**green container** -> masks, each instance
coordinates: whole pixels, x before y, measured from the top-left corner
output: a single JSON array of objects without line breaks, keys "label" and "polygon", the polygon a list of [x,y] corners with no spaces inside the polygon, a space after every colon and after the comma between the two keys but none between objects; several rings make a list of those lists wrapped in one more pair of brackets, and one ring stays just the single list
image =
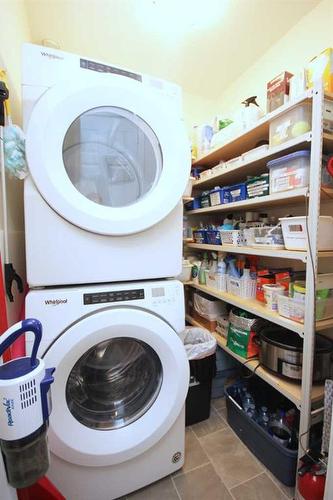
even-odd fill
[{"label": "green container", "polygon": [[246,181],[246,186],[247,198],[254,198],[268,195],[269,193],[269,173],[266,173],[259,176],[253,177]]}]

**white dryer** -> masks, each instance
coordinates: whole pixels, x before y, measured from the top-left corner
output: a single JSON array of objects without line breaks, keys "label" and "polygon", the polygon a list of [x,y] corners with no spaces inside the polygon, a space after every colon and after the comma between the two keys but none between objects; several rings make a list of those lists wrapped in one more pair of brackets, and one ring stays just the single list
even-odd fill
[{"label": "white dryer", "polygon": [[[29,292],[26,301],[26,316],[39,318],[43,326],[41,351],[47,365],[56,367],[55,381],[52,387],[52,414],[50,420],[49,437],[51,463],[48,475],[64,496],[72,500],[112,500],[151,483],[180,468],[184,461],[184,404],[189,382],[189,366],[184,347],[179,335],[184,330],[184,308],[183,285],[175,280],[160,281],[36,290]],[[33,339],[27,338],[29,352]]]},{"label": "white dryer", "polygon": [[177,276],[181,270],[182,238],[182,213],[181,198],[188,180],[190,167],[190,147],[182,117],[180,88],[176,85],[148,76],[37,45],[25,44],[23,48],[23,109],[27,156],[30,174],[25,181],[25,211],[27,275],[30,287],[135,280]]}]

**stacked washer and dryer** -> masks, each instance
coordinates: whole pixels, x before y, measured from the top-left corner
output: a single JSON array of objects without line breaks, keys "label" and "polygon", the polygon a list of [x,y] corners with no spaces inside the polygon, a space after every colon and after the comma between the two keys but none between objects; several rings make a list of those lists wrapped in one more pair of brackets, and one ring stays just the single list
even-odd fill
[{"label": "stacked washer and dryer", "polygon": [[25,44],[23,50],[23,102],[27,157],[30,173],[24,186],[27,274],[30,291],[26,300],[26,315],[41,319],[44,329],[41,351],[48,366],[56,366],[56,378],[52,389],[53,411],[50,419],[49,440],[51,455],[50,478],[68,500],[108,500],[119,497],[153,482],[181,467],[184,461],[184,404],[188,386],[188,363],[180,336],[184,328],[183,284],[171,278],[180,274],[182,251],[182,196],[189,176],[190,152],[182,117],[180,87],[155,78],[37,45]]}]

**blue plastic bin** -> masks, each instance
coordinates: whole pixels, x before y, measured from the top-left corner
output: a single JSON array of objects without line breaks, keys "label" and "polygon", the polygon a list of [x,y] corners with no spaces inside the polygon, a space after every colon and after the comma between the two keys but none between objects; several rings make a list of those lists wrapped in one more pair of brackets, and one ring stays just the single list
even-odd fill
[{"label": "blue plastic bin", "polygon": [[185,204],[185,208],[187,211],[201,208],[201,200],[198,196],[198,198],[195,198],[189,202]]},{"label": "blue plastic bin", "polygon": [[208,244],[215,245],[219,245],[223,244],[221,242],[220,232],[217,230],[207,230],[206,233],[206,241]]},{"label": "blue plastic bin", "polygon": [[197,243],[202,244],[206,244],[207,242],[207,230],[205,229],[201,229],[199,230],[194,230],[193,233],[193,238],[196,244]]},{"label": "blue plastic bin", "polygon": [[266,431],[256,422],[248,416],[234,398],[234,389],[240,384],[236,384],[225,388],[227,412],[227,420],[230,426],[257,458],[284,484],[288,486],[295,486],[297,460],[297,450],[288,449],[272,438],[270,434]]},{"label": "blue plastic bin", "polygon": [[242,201],[246,199],[246,184],[244,183],[241,183],[226,187],[223,190],[223,203],[230,203],[235,202]]}]

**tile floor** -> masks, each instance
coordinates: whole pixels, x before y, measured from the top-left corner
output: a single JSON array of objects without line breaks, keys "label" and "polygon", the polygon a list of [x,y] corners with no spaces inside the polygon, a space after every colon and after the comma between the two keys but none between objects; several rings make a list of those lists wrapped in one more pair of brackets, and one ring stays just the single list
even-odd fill
[{"label": "tile floor", "polygon": [[245,446],[227,424],[226,417],[225,398],[212,401],[211,415],[209,419],[186,429],[186,452],[185,463],[182,469],[171,475],[149,486],[122,498],[130,500],[270,500],[284,500],[293,498],[294,491],[280,483],[254,456]]}]

